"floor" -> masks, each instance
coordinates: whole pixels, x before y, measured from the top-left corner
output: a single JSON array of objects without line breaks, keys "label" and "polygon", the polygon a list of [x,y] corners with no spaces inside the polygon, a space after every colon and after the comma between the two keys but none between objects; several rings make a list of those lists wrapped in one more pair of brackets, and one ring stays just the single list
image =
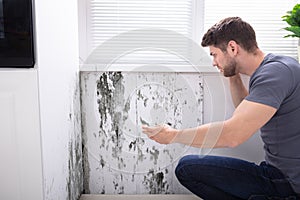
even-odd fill
[{"label": "floor", "polygon": [[83,194],[79,200],[200,200],[200,198],[193,195],[89,195]]}]

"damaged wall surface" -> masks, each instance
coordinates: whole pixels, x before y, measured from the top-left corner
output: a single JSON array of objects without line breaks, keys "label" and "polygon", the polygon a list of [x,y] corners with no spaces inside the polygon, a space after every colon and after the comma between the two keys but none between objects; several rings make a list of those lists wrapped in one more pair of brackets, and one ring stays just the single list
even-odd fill
[{"label": "damaged wall surface", "polygon": [[186,154],[201,154],[201,150],[179,144],[161,145],[147,138],[141,131],[141,125],[153,125],[167,123],[177,129],[197,126],[203,123],[203,77],[198,73],[162,73],[128,72],[81,72],[82,129],[83,133],[83,154],[84,176],[84,193],[103,194],[174,194],[189,193],[186,189],[181,186],[174,175],[175,168],[179,159]]}]

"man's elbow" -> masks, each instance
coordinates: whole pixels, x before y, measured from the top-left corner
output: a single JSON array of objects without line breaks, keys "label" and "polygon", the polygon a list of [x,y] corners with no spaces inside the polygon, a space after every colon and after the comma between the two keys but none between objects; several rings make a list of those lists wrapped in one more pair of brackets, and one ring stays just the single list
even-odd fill
[{"label": "man's elbow", "polygon": [[229,134],[226,136],[222,138],[224,139],[220,139],[218,142],[219,145],[218,146],[226,148],[234,148],[238,146],[243,143],[239,138],[235,137],[235,134]]},{"label": "man's elbow", "polygon": [[227,146],[229,148],[235,148],[241,144],[243,144],[241,142],[234,140],[233,140],[229,142]]},{"label": "man's elbow", "polygon": [[241,131],[244,129],[240,126],[238,125],[241,123],[231,123],[231,121],[226,121],[224,124],[225,132],[226,136],[224,137],[226,138],[225,141],[226,141],[224,146],[228,147],[229,148],[234,148],[240,145],[245,142],[246,135],[246,131]]}]

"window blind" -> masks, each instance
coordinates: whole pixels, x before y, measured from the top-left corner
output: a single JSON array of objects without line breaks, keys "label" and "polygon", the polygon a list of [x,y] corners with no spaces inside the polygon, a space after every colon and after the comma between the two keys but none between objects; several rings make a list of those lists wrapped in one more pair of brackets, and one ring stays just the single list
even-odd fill
[{"label": "window blind", "polygon": [[89,63],[100,63],[111,62],[121,64],[151,64],[149,63],[162,64],[168,63],[177,64],[182,64],[187,62],[190,53],[191,42],[199,40],[200,36],[199,30],[203,29],[203,0],[188,0],[184,1],[180,0],[88,0],[86,12],[87,18],[86,28],[87,26],[87,48],[90,56],[88,60]]},{"label": "window blind", "polygon": [[287,26],[286,22],[282,21],[281,16],[285,15],[288,10],[291,10],[296,3],[296,1],[268,0],[261,1],[261,0],[242,1],[236,0],[229,0],[225,1],[215,0],[206,0],[205,3],[205,20],[204,29],[206,30],[214,24],[223,18],[231,16],[239,16],[244,20],[250,23],[255,30],[259,47],[266,53],[272,53],[283,54],[297,58],[297,39],[293,38],[282,38],[289,33],[282,29]]}]

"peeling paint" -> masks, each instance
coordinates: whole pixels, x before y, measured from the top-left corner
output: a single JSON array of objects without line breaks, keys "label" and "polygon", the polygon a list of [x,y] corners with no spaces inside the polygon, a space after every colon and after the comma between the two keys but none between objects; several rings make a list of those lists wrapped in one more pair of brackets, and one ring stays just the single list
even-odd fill
[{"label": "peeling paint", "polygon": [[[119,153],[122,149],[122,142],[124,139],[120,127],[122,127],[122,111],[123,113],[122,105],[125,101],[124,96],[124,87],[122,81],[123,77],[121,72],[108,72],[102,74],[97,82],[97,96],[99,97],[97,101],[99,106],[98,109],[100,116],[100,129],[104,132],[109,131],[110,135],[110,139],[113,145],[112,150],[112,158],[118,157]],[[106,130],[104,126],[108,119],[108,115],[112,121],[110,130]]]},{"label": "peeling paint", "polygon": [[186,192],[176,180],[174,172],[177,161],[187,152],[199,153],[199,150],[179,144],[165,145],[160,145],[149,139],[141,132],[141,124],[152,125],[163,123],[167,123],[176,128],[196,126],[202,123],[202,105],[203,99],[202,77],[195,74],[161,73],[151,73],[97,72],[91,73],[83,72],[81,85],[82,95],[83,151],[84,173],[84,193],[111,194],[157,194],[182,193]]}]

